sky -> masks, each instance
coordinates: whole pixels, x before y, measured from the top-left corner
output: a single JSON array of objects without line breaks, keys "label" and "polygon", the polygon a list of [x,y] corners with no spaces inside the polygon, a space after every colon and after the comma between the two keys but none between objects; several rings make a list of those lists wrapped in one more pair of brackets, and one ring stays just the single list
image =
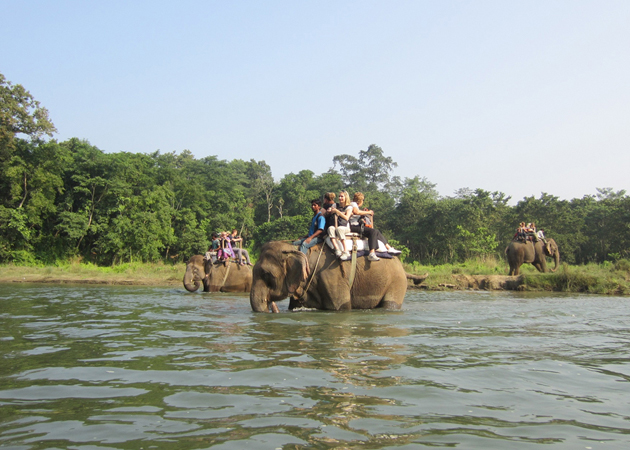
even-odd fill
[{"label": "sky", "polygon": [[445,197],[463,188],[503,192],[515,201],[547,193],[566,200],[596,194],[598,188],[630,191],[630,0],[452,1],[448,0],[220,1],[84,1],[0,0],[3,21],[0,30],[0,72],[14,84],[22,84],[48,111],[59,132],[53,138],[62,141],[76,136],[107,152],[163,153],[189,151],[197,158],[216,156],[220,159],[265,160],[276,179],[308,168],[318,175],[332,168],[335,155],[357,155],[374,143],[398,164],[393,174],[402,178],[425,177]]}]

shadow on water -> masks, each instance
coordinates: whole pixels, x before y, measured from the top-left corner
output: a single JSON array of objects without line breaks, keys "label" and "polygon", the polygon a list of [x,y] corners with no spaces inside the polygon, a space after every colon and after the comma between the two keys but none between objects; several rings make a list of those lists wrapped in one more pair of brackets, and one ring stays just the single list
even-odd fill
[{"label": "shadow on water", "polygon": [[627,298],[475,292],[409,292],[402,311],[300,312],[275,314],[252,314],[246,295],[186,293],[181,290],[143,287],[3,285],[0,295],[0,335],[2,363],[0,367],[0,447],[27,449],[107,447],[112,448],[209,448],[399,448],[436,447],[485,448],[529,448],[543,444],[561,448],[624,448],[628,443],[629,367],[628,363],[630,311]]}]

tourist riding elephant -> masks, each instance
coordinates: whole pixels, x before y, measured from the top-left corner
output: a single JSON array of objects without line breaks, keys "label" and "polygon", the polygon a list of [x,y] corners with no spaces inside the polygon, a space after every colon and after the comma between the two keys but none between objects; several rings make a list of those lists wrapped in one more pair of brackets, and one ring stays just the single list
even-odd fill
[{"label": "tourist riding elephant", "polygon": [[184,287],[191,292],[197,291],[202,281],[204,292],[250,292],[252,281],[252,269],[247,265],[243,265],[233,262],[228,262],[226,266],[223,262],[217,262],[213,263],[204,259],[203,255],[193,255],[187,263],[186,271],[183,280]]},{"label": "tourist riding elephant", "polygon": [[512,241],[505,250],[510,270],[509,275],[519,275],[520,267],[523,263],[531,263],[539,271],[544,273],[548,271],[546,256],[554,257],[555,263],[555,268],[549,269],[554,273],[559,264],[560,256],[557,245],[553,239],[547,239],[547,244],[543,246],[541,239],[534,243],[530,241],[525,242],[519,241]]},{"label": "tourist riding elephant", "polygon": [[366,257],[357,257],[355,277],[351,286],[349,282],[352,270],[352,261],[340,261],[325,244],[319,244],[311,248],[307,257],[288,242],[272,241],[262,247],[259,259],[253,269],[253,281],[250,293],[250,303],[253,310],[258,312],[277,311],[276,301],[282,300],[290,296],[289,310],[301,307],[332,310],[369,309],[380,307],[387,309],[400,309],[404,299],[407,287],[407,278],[399,258],[390,259],[383,258],[376,262],[369,261]]}]

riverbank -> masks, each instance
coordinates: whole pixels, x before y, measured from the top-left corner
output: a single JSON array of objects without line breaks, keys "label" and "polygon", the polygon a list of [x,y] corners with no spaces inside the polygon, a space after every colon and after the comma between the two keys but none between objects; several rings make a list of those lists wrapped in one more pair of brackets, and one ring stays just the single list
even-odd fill
[{"label": "riverbank", "polygon": [[182,263],[173,265],[132,263],[105,267],[101,267],[90,264],[74,263],[52,266],[18,266],[10,264],[0,266],[0,283],[22,282],[37,283],[80,284],[142,285],[169,286],[181,285],[186,266]]},{"label": "riverbank", "polygon": [[612,295],[630,295],[630,260],[620,260],[615,263],[607,262],[600,264],[591,264],[580,266],[573,266],[562,263],[554,273],[540,273],[532,266],[528,264],[522,265],[520,276],[507,276],[508,268],[506,262],[493,260],[481,261],[472,260],[461,264],[449,264],[434,266],[423,266],[417,263],[409,264],[404,264],[406,272],[416,274],[429,273],[427,279],[420,286],[410,287],[431,290],[507,290],[532,291],[569,292]]},{"label": "riverbank", "polygon": [[[506,276],[507,267],[502,261],[471,261],[455,265],[423,266],[417,263],[404,265],[407,272],[419,275],[428,273],[428,277],[420,284],[415,286],[410,279],[409,289],[442,290],[505,290],[575,292],[614,295],[630,295],[630,261],[621,260],[616,263],[593,264],[578,266],[561,265],[555,273],[540,274],[530,265],[523,265],[521,275],[514,277]],[[105,267],[76,262],[51,266],[18,266],[10,264],[0,266],[0,283],[27,283],[90,284],[130,285],[181,286],[186,267],[184,263],[172,264],[153,264],[131,263]]]}]

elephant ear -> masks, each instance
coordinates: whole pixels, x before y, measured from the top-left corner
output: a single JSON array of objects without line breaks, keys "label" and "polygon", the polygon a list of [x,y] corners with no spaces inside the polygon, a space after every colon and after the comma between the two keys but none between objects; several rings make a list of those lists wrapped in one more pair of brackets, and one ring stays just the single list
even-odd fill
[{"label": "elephant ear", "polygon": [[213,264],[211,260],[205,260],[204,265],[204,271],[206,275],[206,276],[210,273],[213,268]]},{"label": "elephant ear", "polygon": [[288,256],[285,260],[286,280],[287,287],[290,294],[294,294],[300,289],[301,285],[307,281],[310,271],[308,260],[305,254],[299,251],[284,251],[282,252]]}]

